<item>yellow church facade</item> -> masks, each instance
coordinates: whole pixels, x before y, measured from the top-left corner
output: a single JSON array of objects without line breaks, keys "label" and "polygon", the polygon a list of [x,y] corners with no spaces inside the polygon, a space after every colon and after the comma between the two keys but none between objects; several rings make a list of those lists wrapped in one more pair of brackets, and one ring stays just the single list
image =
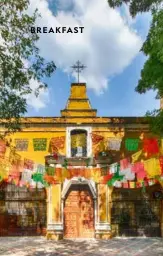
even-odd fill
[{"label": "yellow church facade", "polygon": [[[78,238],[97,238],[108,239],[116,235],[135,236],[163,236],[163,218],[162,175],[163,171],[162,162],[162,140],[150,134],[148,124],[144,118],[124,117],[97,117],[97,109],[92,109],[86,90],[86,83],[72,83],[71,90],[65,109],[61,110],[61,117],[30,117],[21,119],[22,127],[21,131],[11,134],[6,137],[7,144],[5,150],[4,156],[0,158],[1,167],[0,172],[1,181],[0,186],[0,235],[26,235],[41,234],[46,235],[47,239]],[[0,132],[4,132],[2,125]],[[4,224],[7,219],[9,224]]]}]

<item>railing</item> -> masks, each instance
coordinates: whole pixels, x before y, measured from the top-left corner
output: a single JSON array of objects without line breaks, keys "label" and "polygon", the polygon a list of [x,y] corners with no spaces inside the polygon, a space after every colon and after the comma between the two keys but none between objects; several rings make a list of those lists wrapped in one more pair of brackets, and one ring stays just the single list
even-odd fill
[{"label": "railing", "polygon": [[74,166],[96,166],[98,164],[106,164],[104,165],[111,164],[112,162],[112,158],[108,156],[104,156],[88,157],[69,157],[58,155],[60,156],[57,156],[49,155],[45,157],[45,161],[47,165],[54,164],[54,165],[59,164],[64,165],[65,161],[67,165]]}]

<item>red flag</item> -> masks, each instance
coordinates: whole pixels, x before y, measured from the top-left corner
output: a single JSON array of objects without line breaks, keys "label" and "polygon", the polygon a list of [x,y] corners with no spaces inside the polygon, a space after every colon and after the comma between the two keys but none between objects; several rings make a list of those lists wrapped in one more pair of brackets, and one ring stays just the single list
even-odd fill
[{"label": "red flag", "polygon": [[107,175],[102,177],[101,179],[101,183],[106,184],[113,176],[113,174],[108,173]]},{"label": "red flag", "polygon": [[144,138],[143,145],[144,143],[143,148],[144,152],[146,152],[148,157],[154,154],[160,153],[159,152],[159,147],[158,142],[156,138],[146,138],[145,140]]},{"label": "red flag", "polygon": [[92,141],[94,145],[99,143],[100,141],[104,140],[104,137],[100,135],[98,135],[94,133],[92,133]]}]

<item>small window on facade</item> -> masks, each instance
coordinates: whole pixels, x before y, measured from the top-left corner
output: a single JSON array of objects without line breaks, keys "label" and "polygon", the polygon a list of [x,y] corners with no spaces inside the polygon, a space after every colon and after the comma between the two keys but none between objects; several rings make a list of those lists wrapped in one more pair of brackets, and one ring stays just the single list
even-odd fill
[{"label": "small window on facade", "polygon": [[71,132],[71,157],[86,157],[87,155],[87,131],[83,130],[74,130],[72,131]]}]

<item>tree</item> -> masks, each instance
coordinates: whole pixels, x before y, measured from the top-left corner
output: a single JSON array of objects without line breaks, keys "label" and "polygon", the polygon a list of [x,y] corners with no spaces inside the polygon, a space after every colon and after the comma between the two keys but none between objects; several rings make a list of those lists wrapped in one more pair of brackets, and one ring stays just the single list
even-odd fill
[{"label": "tree", "polygon": [[[157,92],[156,98],[159,99],[163,98],[163,10],[161,7],[162,0],[145,0],[141,1],[137,0],[124,0],[120,1],[112,0],[108,0],[111,7],[119,6],[123,3],[128,3],[130,7],[131,16],[135,16],[138,12],[142,12],[151,10],[152,16],[152,20],[148,34],[145,42],[140,50],[148,57],[141,72],[141,76],[135,89],[138,93],[145,93],[151,89]],[[163,134],[163,109],[155,110],[151,112],[147,112],[146,115],[150,125],[151,131],[157,134]]]},{"label": "tree", "polygon": [[161,0],[108,0],[109,5],[114,8],[117,7],[121,6],[123,3],[128,4],[129,4],[130,14],[131,12],[132,17],[136,16],[137,13],[142,12],[146,12],[152,9],[153,8],[157,8],[157,6],[163,1]]},{"label": "tree", "polygon": [[45,88],[48,86],[43,82],[43,78],[48,77],[55,71],[56,67],[53,61],[46,63],[44,59],[39,54],[39,50],[36,44],[40,37],[36,34],[30,32],[30,27],[35,25],[36,20],[39,15],[36,9],[32,16],[30,16],[26,13],[29,5],[29,0],[1,0],[0,5],[0,119],[6,120],[5,125],[8,131],[14,131],[20,128],[20,118],[24,115],[27,110],[27,103],[25,97],[26,94],[30,94],[32,90],[30,87],[30,81],[33,79],[38,81],[39,85],[35,92],[37,97],[41,88]]}]

